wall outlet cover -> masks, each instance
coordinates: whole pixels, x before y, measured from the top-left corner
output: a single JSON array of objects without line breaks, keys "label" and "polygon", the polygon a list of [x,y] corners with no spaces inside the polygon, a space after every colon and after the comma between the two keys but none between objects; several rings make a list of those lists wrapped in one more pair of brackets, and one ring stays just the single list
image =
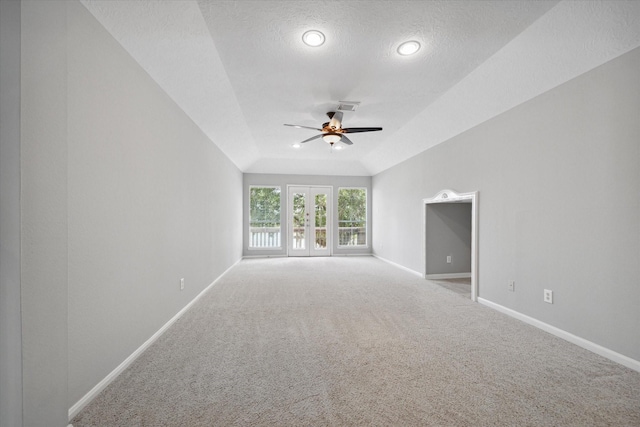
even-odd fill
[{"label": "wall outlet cover", "polygon": [[508,290],[512,292],[516,291],[515,290],[515,281],[511,280],[510,282],[509,280],[508,286]]},{"label": "wall outlet cover", "polygon": [[553,291],[545,289],[544,292],[544,302],[548,303],[553,304]]}]

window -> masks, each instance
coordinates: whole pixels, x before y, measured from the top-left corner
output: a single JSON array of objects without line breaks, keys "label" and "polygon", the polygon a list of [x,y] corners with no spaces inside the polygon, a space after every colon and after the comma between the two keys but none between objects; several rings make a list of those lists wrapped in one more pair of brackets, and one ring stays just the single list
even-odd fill
[{"label": "window", "polygon": [[281,228],[280,219],[281,197],[281,191],[280,187],[257,187],[251,186],[250,191],[249,248],[253,248],[268,249],[281,247]]},{"label": "window", "polygon": [[339,246],[367,246],[366,226],[367,212],[367,194],[365,188],[340,188],[338,194],[338,220]]}]

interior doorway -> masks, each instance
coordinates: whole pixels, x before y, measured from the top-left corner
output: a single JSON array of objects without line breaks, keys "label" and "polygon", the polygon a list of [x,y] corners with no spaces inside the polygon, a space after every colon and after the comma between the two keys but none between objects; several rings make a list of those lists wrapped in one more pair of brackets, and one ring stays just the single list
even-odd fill
[{"label": "interior doorway", "polygon": [[477,301],[478,295],[478,259],[477,240],[478,228],[477,224],[478,212],[478,192],[460,193],[450,190],[442,190],[431,198],[423,199],[423,245],[424,275],[425,279],[433,280],[446,287],[458,293],[464,293],[465,283],[470,282],[470,297],[473,301]]},{"label": "interior doorway", "polygon": [[287,250],[288,256],[331,256],[331,217],[332,186],[288,186],[288,227]]}]

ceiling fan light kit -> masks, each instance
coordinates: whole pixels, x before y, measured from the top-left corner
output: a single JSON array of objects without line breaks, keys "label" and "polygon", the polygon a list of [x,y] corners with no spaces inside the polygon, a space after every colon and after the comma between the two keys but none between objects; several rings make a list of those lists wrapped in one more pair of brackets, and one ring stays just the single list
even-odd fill
[{"label": "ceiling fan light kit", "polygon": [[337,134],[326,134],[322,136],[322,139],[326,142],[330,144],[333,144],[340,141],[341,140],[341,136]]}]

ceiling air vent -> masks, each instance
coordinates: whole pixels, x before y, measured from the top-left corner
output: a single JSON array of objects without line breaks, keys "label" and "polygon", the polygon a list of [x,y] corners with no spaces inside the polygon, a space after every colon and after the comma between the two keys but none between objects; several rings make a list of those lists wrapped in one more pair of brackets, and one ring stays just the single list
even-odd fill
[{"label": "ceiling air vent", "polygon": [[361,102],[343,101],[339,101],[338,110],[339,111],[346,111],[351,112],[355,111],[360,103]]}]

